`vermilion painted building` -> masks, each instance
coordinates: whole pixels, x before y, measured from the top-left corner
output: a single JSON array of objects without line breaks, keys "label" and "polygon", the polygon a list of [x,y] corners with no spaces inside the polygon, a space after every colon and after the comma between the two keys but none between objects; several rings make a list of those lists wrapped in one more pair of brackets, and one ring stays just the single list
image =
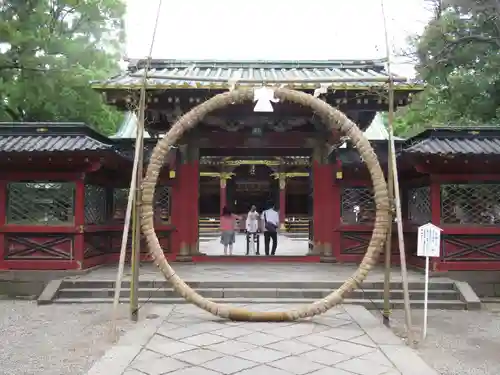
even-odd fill
[{"label": "vermilion painted building", "polygon": [[[308,109],[286,103],[275,103],[273,113],[254,113],[252,105],[236,106],[211,114],[196,128],[185,134],[171,153],[160,178],[155,205],[157,234],[168,258],[198,261],[213,260],[199,252],[199,237],[210,218],[218,216],[221,206],[227,204],[239,213],[246,213],[250,204],[264,205],[269,198],[275,201],[285,225],[284,231],[309,231],[312,246],[306,255],[292,258],[276,257],[272,260],[358,262],[364,253],[371,234],[375,208],[371,194],[369,174],[349,141],[327,131],[320,119]],[[66,123],[0,124],[0,269],[82,269],[117,261],[132,165],[134,118],[127,114],[123,125],[115,137],[107,138],[84,125]],[[500,174],[493,173],[500,154],[500,133],[493,129],[448,129],[428,130],[410,139],[397,141],[398,158],[408,259],[411,264],[421,267],[422,263],[416,256],[416,228],[429,221],[443,228],[443,249],[441,258],[433,260],[433,270],[500,270]],[[300,84],[300,78],[329,77],[332,81],[339,77],[355,77],[356,81],[334,84],[320,97],[343,111],[364,130],[371,126],[367,133],[384,168],[387,163],[387,140],[377,114],[388,109],[386,85],[372,79],[388,80],[382,64],[376,61],[229,62],[211,61],[153,61],[148,89],[147,128],[149,137],[145,141],[146,162],[158,134],[167,130],[178,116],[211,96],[229,89],[228,84],[196,81],[196,77],[216,77],[230,81],[236,76],[261,80],[298,79],[293,88],[313,93],[318,84]],[[135,61],[124,75],[94,84],[108,102],[127,112],[137,98],[144,61]],[[422,87],[396,76],[395,106],[405,106]],[[187,77],[175,81],[160,78],[162,74]],[[240,257],[239,262],[257,259]],[[394,237],[394,253],[398,243]]]}]

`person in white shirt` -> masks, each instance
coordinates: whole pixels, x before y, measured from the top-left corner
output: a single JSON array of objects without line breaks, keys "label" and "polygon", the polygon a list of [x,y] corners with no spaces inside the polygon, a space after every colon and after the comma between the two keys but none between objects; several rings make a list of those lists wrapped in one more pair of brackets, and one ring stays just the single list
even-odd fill
[{"label": "person in white shirt", "polygon": [[[260,216],[256,209],[256,205],[253,205],[247,215],[246,222],[247,239],[249,240],[249,244],[246,255],[250,255],[249,254],[250,247],[253,253],[255,244],[258,240],[258,236],[259,224],[259,218]],[[259,247],[257,247],[256,255],[259,255]]]},{"label": "person in white shirt", "polygon": [[[262,215],[264,232],[264,238],[265,254],[273,256],[275,255],[278,243],[277,242],[277,231],[279,227],[279,216],[278,212],[274,209],[274,204],[270,204],[270,208],[264,211]],[[273,241],[271,252],[269,250],[270,240],[272,239]]]}]

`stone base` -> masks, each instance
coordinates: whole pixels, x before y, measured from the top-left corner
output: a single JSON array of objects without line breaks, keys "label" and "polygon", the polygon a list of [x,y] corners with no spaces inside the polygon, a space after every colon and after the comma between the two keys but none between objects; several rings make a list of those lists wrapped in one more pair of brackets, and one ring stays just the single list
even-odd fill
[{"label": "stone base", "polygon": [[314,256],[324,254],[324,249],[322,244],[316,243],[313,246],[313,248],[309,250],[308,255]]},{"label": "stone base", "polygon": [[177,255],[175,259],[176,262],[192,262],[192,256],[190,255]]},{"label": "stone base", "polygon": [[337,261],[335,257],[331,256],[323,256],[320,258],[320,262],[323,263],[336,263]]}]

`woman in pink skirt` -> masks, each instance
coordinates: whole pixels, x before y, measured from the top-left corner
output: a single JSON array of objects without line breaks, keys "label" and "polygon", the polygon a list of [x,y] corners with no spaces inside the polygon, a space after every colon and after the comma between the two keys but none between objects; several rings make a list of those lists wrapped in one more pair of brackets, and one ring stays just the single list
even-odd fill
[{"label": "woman in pink skirt", "polygon": [[232,255],[233,251],[233,245],[235,242],[235,230],[236,222],[239,218],[239,216],[232,214],[232,213],[227,206],[224,206],[222,212],[220,219],[221,240],[221,244],[223,244],[224,248],[224,255],[227,255],[227,251],[229,246],[229,255]]}]

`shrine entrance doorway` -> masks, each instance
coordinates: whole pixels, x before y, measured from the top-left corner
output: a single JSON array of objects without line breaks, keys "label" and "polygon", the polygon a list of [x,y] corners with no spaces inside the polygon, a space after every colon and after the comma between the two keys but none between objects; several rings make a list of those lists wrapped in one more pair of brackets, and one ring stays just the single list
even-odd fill
[{"label": "shrine entrance doorway", "polygon": [[[247,155],[218,157],[205,155],[200,157],[199,220],[199,251],[210,257],[224,255],[219,241],[220,235],[220,215],[224,205],[240,218],[235,225],[236,239],[232,256],[256,256],[256,245],[253,249],[247,241],[251,241],[246,232],[246,218],[253,204],[259,214],[272,206],[278,211],[280,222],[278,234],[278,247],[275,259],[279,258],[303,257],[310,253],[312,212],[312,181],[310,177],[311,156],[248,156],[252,150],[246,149]],[[263,231],[264,223],[261,215],[259,222],[260,232],[258,236],[260,257],[265,256]],[[260,150],[254,150],[257,154]],[[247,255],[247,245],[249,250]]]},{"label": "shrine entrance doorway", "polygon": [[267,209],[272,203],[278,211],[281,208],[278,206],[279,198],[279,181],[275,176],[274,171],[269,167],[265,165],[240,165],[233,170],[234,175],[227,183],[227,205],[235,213],[239,215],[246,215],[253,204],[259,213]]}]

